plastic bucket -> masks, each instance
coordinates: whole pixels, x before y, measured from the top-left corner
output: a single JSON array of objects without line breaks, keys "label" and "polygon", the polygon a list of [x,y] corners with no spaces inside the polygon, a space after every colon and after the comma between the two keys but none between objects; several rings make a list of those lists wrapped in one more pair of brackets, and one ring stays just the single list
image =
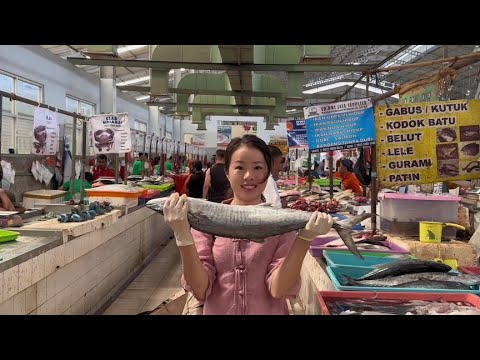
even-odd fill
[{"label": "plastic bucket", "polygon": [[445,226],[450,226],[465,230],[463,226],[456,224],[452,223],[432,222],[421,221],[419,229],[419,236],[421,242],[432,243],[437,243],[441,242],[442,236],[442,231]]}]

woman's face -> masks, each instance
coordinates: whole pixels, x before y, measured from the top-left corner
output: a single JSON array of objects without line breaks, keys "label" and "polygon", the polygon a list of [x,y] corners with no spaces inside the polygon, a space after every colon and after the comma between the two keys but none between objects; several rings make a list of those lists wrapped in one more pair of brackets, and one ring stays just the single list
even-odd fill
[{"label": "woman's face", "polygon": [[231,185],[234,195],[233,205],[256,205],[261,203],[261,196],[266,186],[267,181],[268,167],[262,152],[257,149],[245,146],[241,146],[233,153],[227,175]]}]

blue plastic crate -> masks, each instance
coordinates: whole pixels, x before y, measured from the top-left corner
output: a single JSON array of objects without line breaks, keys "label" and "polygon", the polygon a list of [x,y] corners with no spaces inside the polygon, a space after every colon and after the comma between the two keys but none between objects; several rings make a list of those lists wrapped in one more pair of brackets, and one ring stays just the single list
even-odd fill
[{"label": "blue plastic crate", "polygon": [[362,251],[363,260],[358,258],[352,253],[344,251],[343,252],[337,251],[324,250],[323,254],[329,266],[351,266],[370,267],[396,261],[400,259],[416,258],[412,256],[407,254],[385,254],[385,256],[371,255]]},{"label": "blue plastic crate", "polygon": [[[346,282],[342,275],[345,275],[352,278],[359,278],[374,269],[374,267],[365,267],[343,266],[327,266],[326,270],[333,284],[337,290],[350,291],[361,291],[384,292],[418,292],[433,293],[431,292],[440,293],[471,293],[480,295],[480,290],[478,286],[473,286],[471,290],[445,289],[432,289],[410,288],[382,287],[351,286],[346,285]],[[457,273],[456,271],[451,273]]]}]

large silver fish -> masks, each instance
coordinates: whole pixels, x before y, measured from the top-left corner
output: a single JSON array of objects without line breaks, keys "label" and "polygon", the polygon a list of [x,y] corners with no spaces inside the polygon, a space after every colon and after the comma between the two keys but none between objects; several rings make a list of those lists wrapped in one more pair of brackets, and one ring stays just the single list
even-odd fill
[{"label": "large silver fish", "polygon": [[[278,209],[268,206],[247,206],[227,205],[194,198],[188,198],[189,205],[188,218],[190,225],[195,229],[207,233],[228,238],[253,240],[260,243],[269,237],[304,228],[313,213],[296,210],[286,209]],[[333,227],[338,233],[350,251],[358,257],[363,259],[352,238],[352,227],[369,217],[368,212],[340,222],[334,222]],[[148,201],[146,206],[151,209],[163,214],[163,206],[168,198],[161,198]]]},{"label": "large silver fish", "polygon": [[411,273],[397,276],[393,276],[372,280],[361,280],[357,281],[349,277],[344,275],[346,279],[346,283],[352,286],[384,287],[393,287],[401,285],[401,284],[413,282],[419,280],[446,281],[457,282],[462,283],[468,286],[480,285],[480,275],[472,275],[459,273],[457,274],[453,274],[446,272],[422,272],[420,273]]}]

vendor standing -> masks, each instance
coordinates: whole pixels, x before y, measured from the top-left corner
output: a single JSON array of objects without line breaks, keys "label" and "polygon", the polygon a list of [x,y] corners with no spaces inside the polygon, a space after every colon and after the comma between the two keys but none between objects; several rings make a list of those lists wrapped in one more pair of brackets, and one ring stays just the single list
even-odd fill
[{"label": "vendor standing", "polygon": [[144,153],[139,153],[139,158],[134,162],[132,171],[132,175],[137,176],[144,176],[145,172],[145,167],[144,163],[145,159]]},{"label": "vendor standing", "polygon": [[363,193],[361,185],[355,174],[353,172],[353,162],[348,159],[341,159],[339,163],[338,172],[341,176],[342,190],[352,190],[352,193],[356,196],[362,196]]},{"label": "vendor standing", "polygon": [[97,180],[100,177],[115,177],[115,172],[107,166],[107,157],[105,154],[101,154],[97,156],[96,162],[96,166],[93,167],[93,180]]},{"label": "vendor standing", "polygon": [[[61,190],[67,191],[64,201],[70,201],[71,199],[71,182],[72,181],[68,180],[58,189]],[[88,172],[85,172],[85,176],[84,189],[90,189],[91,187],[91,183],[93,183],[93,177],[92,173]],[[79,179],[75,179],[74,182],[75,190],[75,194],[79,194],[81,191],[81,180]]]}]

